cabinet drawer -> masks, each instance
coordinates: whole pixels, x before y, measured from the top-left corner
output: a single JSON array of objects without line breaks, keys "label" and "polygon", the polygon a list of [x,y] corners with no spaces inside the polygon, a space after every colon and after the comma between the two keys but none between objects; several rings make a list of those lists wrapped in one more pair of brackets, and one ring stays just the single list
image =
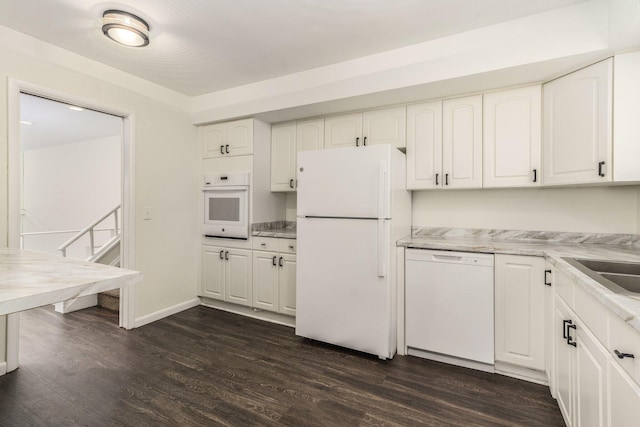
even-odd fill
[{"label": "cabinet drawer", "polygon": [[[636,383],[640,384],[640,333],[613,314],[609,314],[609,346],[607,347],[611,356],[616,363],[635,380]],[[615,350],[621,353],[633,354],[635,358],[627,357],[621,359],[615,354]]]},{"label": "cabinet drawer", "polygon": [[282,253],[291,253],[295,255],[297,246],[296,241],[295,239],[281,238],[283,239],[278,239],[278,251]]},{"label": "cabinet drawer", "polygon": [[609,316],[605,307],[590,294],[577,285],[574,285],[574,311],[591,332],[605,348],[609,341],[608,338],[608,331],[609,333],[608,322]]},{"label": "cabinet drawer", "polygon": [[253,241],[252,246],[254,250],[268,251],[277,252],[278,250],[278,241],[279,239],[271,237],[253,237]]}]

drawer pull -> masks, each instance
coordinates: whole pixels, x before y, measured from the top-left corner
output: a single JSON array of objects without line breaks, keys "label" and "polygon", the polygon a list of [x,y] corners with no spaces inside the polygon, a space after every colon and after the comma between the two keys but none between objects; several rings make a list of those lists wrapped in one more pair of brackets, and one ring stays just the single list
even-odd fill
[{"label": "drawer pull", "polygon": [[571,324],[567,326],[567,344],[572,346],[577,347],[576,341],[571,337],[569,329],[573,329],[576,330],[576,326],[575,324]]},{"label": "drawer pull", "polygon": [[262,248],[263,247],[266,247],[266,243],[261,243]]},{"label": "drawer pull", "polygon": [[288,249],[294,249],[294,246],[292,245],[287,246],[290,248]]},{"label": "drawer pull", "polygon": [[615,355],[620,359],[629,358],[635,359],[633,358],[635,358],[634,354],[626,353],[622,353],[617,350],[614,350]]}]

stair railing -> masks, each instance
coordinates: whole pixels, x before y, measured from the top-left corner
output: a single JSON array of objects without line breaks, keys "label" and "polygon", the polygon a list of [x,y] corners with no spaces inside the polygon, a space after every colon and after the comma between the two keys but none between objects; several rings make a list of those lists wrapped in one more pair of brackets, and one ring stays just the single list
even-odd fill
[{"label": "stair railing", "polygon": [[91,258],[95,255],[96,251],[94,233],[97,226],[112,215],[114,216],[114,227],[112,233],[112,238],[120,235],[120,232],[118,216],[118,211],[122,205],[118,205],[100,217],[68,240],[57,249],[62,252],[63,257],[67,257],[67,248],[72,244],[88,233],[90,241]]}]

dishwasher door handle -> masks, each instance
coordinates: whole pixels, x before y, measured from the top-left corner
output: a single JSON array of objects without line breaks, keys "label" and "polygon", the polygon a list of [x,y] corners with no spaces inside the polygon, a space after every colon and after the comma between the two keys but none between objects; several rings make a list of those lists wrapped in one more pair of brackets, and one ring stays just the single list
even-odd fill
[{"label": "dishwasher door handle", "polygon": [[436,254],[432,255],[432,256],[434,260],[438,260],[455,261],[462,261],[463,258],[461,256],[445,255],[434,255]]}]

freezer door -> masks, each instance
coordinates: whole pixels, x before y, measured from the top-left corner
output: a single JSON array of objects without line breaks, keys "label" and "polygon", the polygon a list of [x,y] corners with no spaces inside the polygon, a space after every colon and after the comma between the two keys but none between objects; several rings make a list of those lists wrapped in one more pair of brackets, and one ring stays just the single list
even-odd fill
[{"label": "freezer door", "polygon": [[297,251],[297,285],[296,334],[313,339],[373,354],[383,358],[392,358],[396,351],[395,333],[395,322],[391,315],[394,294],[391,288],[391,278],[389,272],[389,221],[347,219],[299,218],[297,225],[298,246]]},{"label": "freezer door", "polygon": [[390,218],[390,152],[393,148],[388,145],[376,145],[371,146],[299,152],[297,166],[297,216],[367,218]]}]

